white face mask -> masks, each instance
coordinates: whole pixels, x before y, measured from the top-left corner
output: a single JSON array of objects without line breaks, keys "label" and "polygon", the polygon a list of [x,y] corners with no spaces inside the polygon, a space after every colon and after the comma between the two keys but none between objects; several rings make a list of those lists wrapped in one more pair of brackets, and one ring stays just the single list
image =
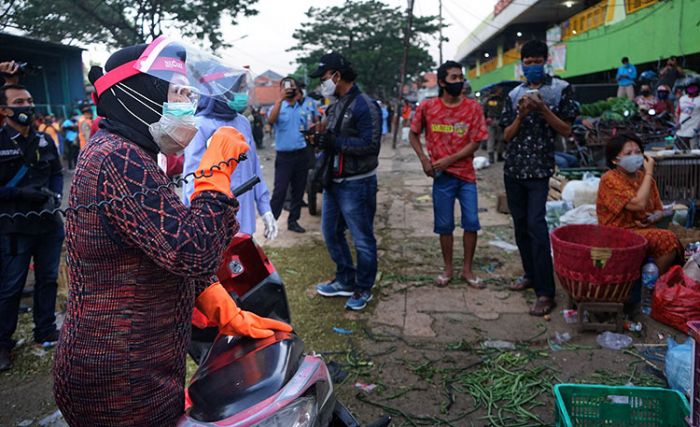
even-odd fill
[{"label": "white face mask", "polygon": [[336,83],[333,82],[333,76],[330,77],[330,78],[322,82],[321,83],[320,87],[321,95],[327,98],[329,98],[335,94],[336,88]]},{"label": "white face mask", "polygon": [[196,105],[188,102],[167,102],[162,104],[162,113],[151,107],[139,97],[155,105],[155,102],[127,86],[119,83],[117,86],[134,99],[161,117],[158,121],[150,124],[145,122],[139,117],[130,111],[126,106],[115,94],[116,98],[129,113],[143,123],[148,126],[149,132],[162,153],[167,155],[179,153],[187,147],[197,133],[197,129],[194,115],[196,110]]},{"label": "white face mask", "polygon": [[189,144],[197,133],[197,129],[194,116],[186,116],[176,117],[168,115],[163,115],[158,121],[149,125],[148,129],[155,142],[163,154],[175,154],[185,149]]}]

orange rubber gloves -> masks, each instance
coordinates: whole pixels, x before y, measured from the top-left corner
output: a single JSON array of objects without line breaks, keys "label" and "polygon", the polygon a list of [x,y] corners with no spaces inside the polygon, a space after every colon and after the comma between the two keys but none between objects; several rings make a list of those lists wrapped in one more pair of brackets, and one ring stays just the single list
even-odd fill
[{"label": "orange rubber gloves", "polygon": [[231,177],[238,164],[235,160],[231,160],[228,164],[221,164],[218,168],[210,169],[215,165],[232,158],[238,159],[240,155],[246,153],[249,149],[244,136],[234,128],[226,126],[227,127],[220,127],[210,138],[208,147],[201,160],[197,171],[197,175],[205,174],[210,176],[196,178],[194,184],[194,190],[190,198],[191,201],[200,193],[206,191],[214,191],[222,193],[232,197],[230,186]]},{"label": "orange rubber gloves", "polygon": [[220,333],[227,335],[244,336],[255,338],[264,338],[272,336],[275,331],[292,332],[293,328],[289,324],[275,320],[258,316],[250,312],[241,310],[222,285],[216,282],[203,291],[197,298],[196,307],[210,320],[218,325]]}]

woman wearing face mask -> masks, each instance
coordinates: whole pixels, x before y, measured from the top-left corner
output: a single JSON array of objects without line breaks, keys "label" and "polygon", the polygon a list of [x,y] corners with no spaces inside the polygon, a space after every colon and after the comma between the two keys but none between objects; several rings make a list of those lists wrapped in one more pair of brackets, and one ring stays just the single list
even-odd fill
[{"label": "woman wearing face mask", "polygon": [[[247,154],[247,160],[237,168],[231,179],[231,188],[237,187],[254,176],[260,177],[261,181],[250,191],[239,197],[240,208],[237,215],[241,233],[254,234],[256,229],[256,207],[263,220],[265,238],[272,240],[277,236],[278,228],[270,206],[270,193],[263,177],[252,134],[250,121],[242,114],[248,104],[248,93],[245,81],[249,75],[239,73],[234,76],[209,81],[209,84],[230,88],[235,85],[235,89],[225,91],[225,95],[219,99],[202,97],[199,102],[196,117],[198,131],[194,138],[185,150],[183,176],[196,170],[207,147],[207,142],[214,132],[222,126],[231,126],[240,132],[245,138],[250,148]],[[182,200],[185,205],[189,205],[190,196],[194,190],[194,181],[190,179],[184,186]]]},{"label": "woman wearing face mask", "polygon": [[658,101],[654,107],[657,114],[660,114],[666,112],[672,116],[674,111],[673,103],[670,98],[670,88],[666,85],[659,85],[657,89],[657,95]]},{"label": "woman wearing face mask", "polygon": [[[210,176],[196,180],[189,210],[170,187],[147,192],[170,182],[156,164],[157,153],[169,154],[184,149],[195,134],[193,96],[186,84],[185,52],[175,45],[162,48],[158,39],[150,45],[137,45],[117,51],[106,61],[105,72],[95,66],[88,76],[96,88],[100,130],[89,141],[78,162],[69,200],[71,207],[110,200],[99,208],[81,209],[66,216],[66,230],[70,283],[67,312],[55,357],[54,392],[57,404],[70,426],[173,426],[183,410],[186,348],[189,342],[193,305],[218,324],[221,331],[230,335],[271,336],[275,329],[291,331],[290,326],[241,311],[219,283],[211,284],[223,251],[238,228],[236,219],[237,203],[230,190],[230,177],[236,166],[235,161],[212,170],[212,166],[245,153],[248,148],[239,132],[227,126],[215,133],[198,167]],[[147,74],[136,66],[150,66],[159,74]],[[160,52],[152,62],[148,52]]]},{"label": "woman wearing face mask", "polygon": [[606,157],[610,170],[601,177],[596,206],[599,224],[630,229],[648,240],[647,255],[653,258],[662,274],[679,261],[682,254],[682,246],[674,234],[668,230],[656,228],[655,223],[662,218],[661,212],[663,208],[657,187],[653,177],[654,162],[652,158],[643,155],[642,142],[636,135],[623,133],[612,137],[606,146]]},{"label": "woman wearing face mask", "polygon": [[648,117],[650,109],[651,110],[655,108],[653,107],[657,104],[658,100],[653,94],[650,86],[646,84],[641,86],[640,95],[635,98],[635,102],[637,105],[643,117]]}]

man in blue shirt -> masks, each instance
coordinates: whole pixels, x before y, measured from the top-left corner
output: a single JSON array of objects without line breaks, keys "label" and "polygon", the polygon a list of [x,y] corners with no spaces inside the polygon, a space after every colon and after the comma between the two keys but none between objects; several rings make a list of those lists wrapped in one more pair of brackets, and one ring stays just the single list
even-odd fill
[{"label": "man in blue shirt", "polygon": [[279,218],[284,204],[287,190],[291,185],[291,198],[288,221],[288,230],[299,233],[304,233],[305,229],[298,224],[305,186],[308,174],[310,158],[303,132],[308,128],[306,109],[299,103],[300,97],[299,85],[292,77],[286,77],[280,81],[280,97],[271,109],[268,118],[270,124],[274,125],[275,135],[275,147],[276,153],[274,187],[270,203],[275,219]]},{"label": "man in blue shirt", "polygon": [[635,94],[634,89],[634,85],[637,74],[636,67],[629,63],[629,58],[625,57],[622,60],[622,64],[618,69],[616,77],[616,81],[618,82],[618,88],[617,97],[626,97],[631,100],[634,100]]}]

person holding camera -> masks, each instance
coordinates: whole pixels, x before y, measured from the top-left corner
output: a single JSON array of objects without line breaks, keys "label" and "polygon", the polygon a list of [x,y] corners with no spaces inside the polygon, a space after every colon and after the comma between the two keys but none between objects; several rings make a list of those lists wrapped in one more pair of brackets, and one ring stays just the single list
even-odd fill
[{"label": "person holding camera", "polygon": [[[31,261],[33,258],[35,280],[33,313],[35,343],[44,347],[52,347],[59,338],[55,323],[55,309],[58,269],[64,234],[62,219],[55,213],[12,220],[0,219],[0,305],[0,371],[9,369],[11,365],[10,352],[16,344],[12,337],[17,325],[20,301]],[[59,208],[63,186],[62,164],[54,141],[48,135],[36,131],[32,125],[35,111],[34,103],[31,95],[25,87],[15,84],[0,87],[0,111],[6,118],[6,123],[0,130],[0,213],[11,214]]]},{"label": "person holding camera", "polygon": [[526,81],[512,90],[506,98],[500,123],[504,130],[504,139],[507,145],[504,168],[504,180],[508,205],[514,222],[515,236],[525,274],[512,285],[510,289],[519,291],[533,286],[538,297],[529,314],[542,317],[551,312],[554,306],[555,287],[548,229],[545,219],[549,180],[554,171],[555,140],[558,134],[567,137],[571,131],[571,123],[579,113],[570,84],[563,80],[549,76],[544,70],[548,55],[548,47],[543,41],[530,40],[521,47],[522,68]]},{"label": "person holding camera", "polygon": [[286,77],[280,81],[280,97],[271,109],[268,118],[269,124],[274,125],[275,137],[275,151],[276,149],[274,188],[270,202],[274,218],[278,219],[282,211],[288,189],[291,185],[291,199],[288,220],[288,230],[298,233],[302,233],[306,231],[298,222],[300,215],[304,191],[308,174],[310,152],[307,148],[304,132],[307,128],[306,112],[299,102],[301,93],[297,81],[291,77]]},{"label": "person holding camera", "polygon": [[[373,222],[376,210],[377,177],[378,159],[381,144],[382,118],[380,108],[374,100],[362,92],[354,82],[357,76],[350,63],[340,53],[332,52],[321,57],[319,67],[309,76],[321,79],[321,94],[325,97],[336,97],[337,101],[328,107],[326,121],[321,123],[314,140],[327,157],[327,175],[324,181],[322,212],[322,231],[329,255],[336,265],[335,279],[317,286],[317,292],[325,297],[350,296],[345,307],[352,310],[362,310],[372,298],[371,290],[374,284],[377,270],[377,248]],[[357,255],[357,267],[355,268],[345,233],[349,228]]]}]

